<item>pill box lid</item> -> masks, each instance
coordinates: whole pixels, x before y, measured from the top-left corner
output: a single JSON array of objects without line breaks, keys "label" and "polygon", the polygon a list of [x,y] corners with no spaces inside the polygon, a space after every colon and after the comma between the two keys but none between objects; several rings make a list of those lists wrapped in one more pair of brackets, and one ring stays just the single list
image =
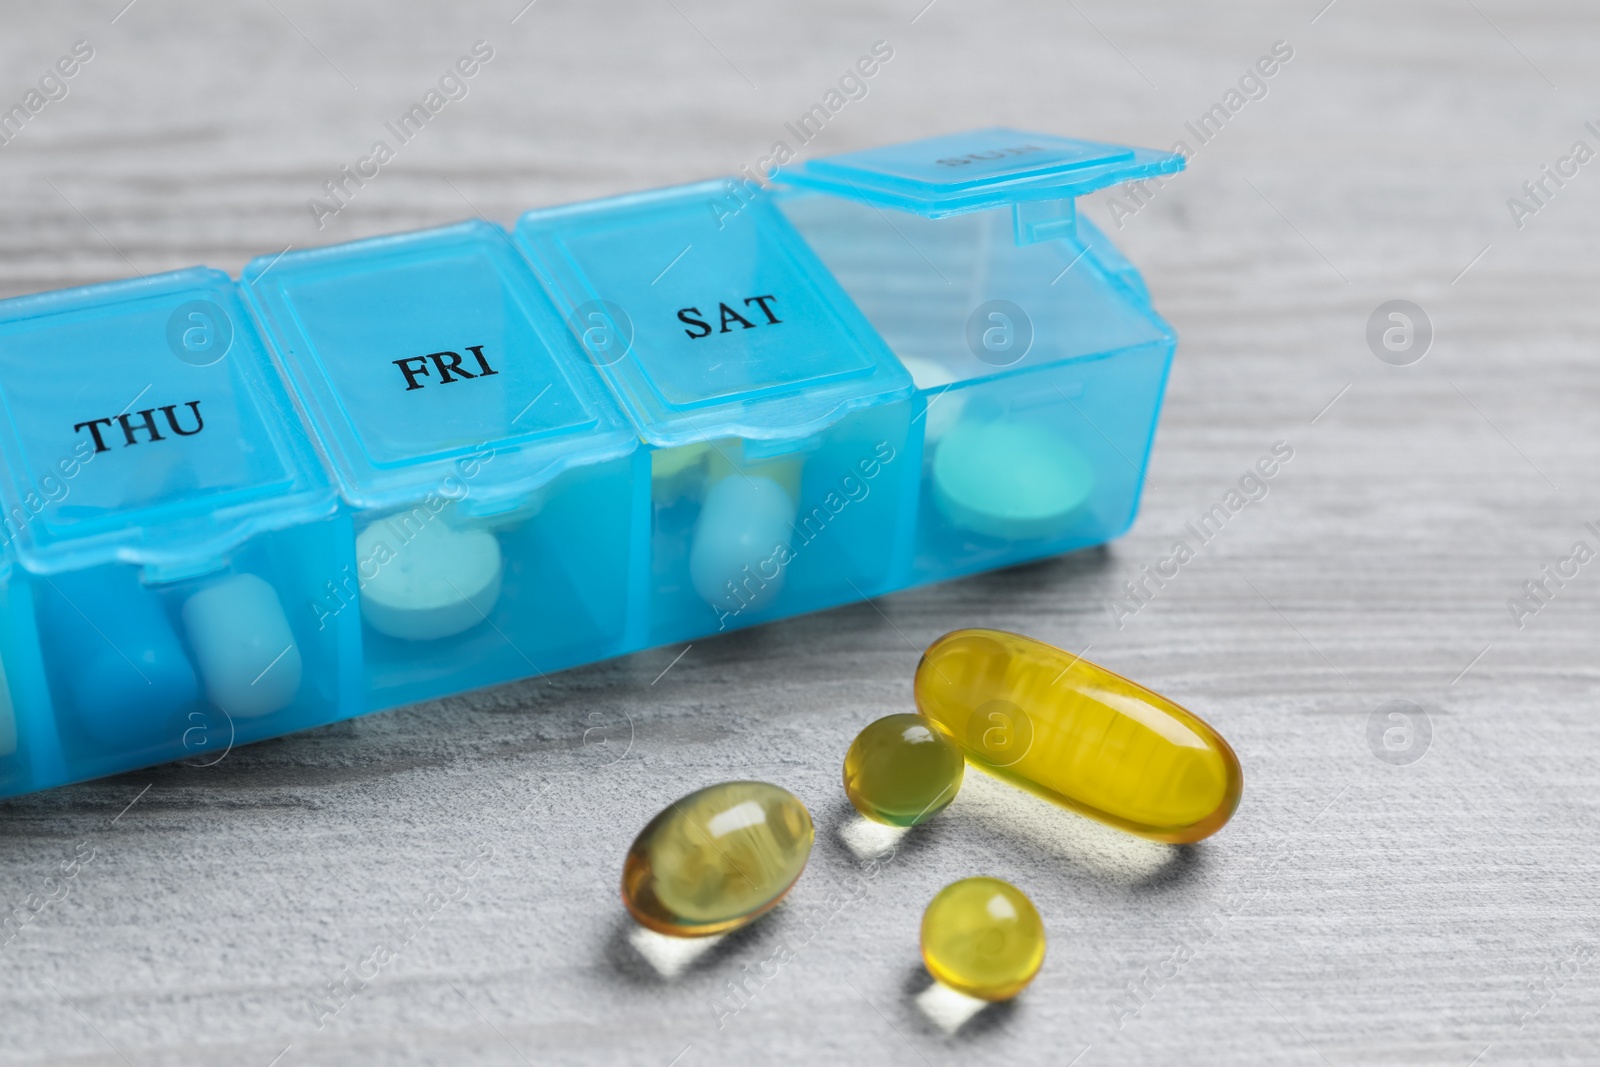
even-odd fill
[{"label": "pill box lid", "polygon": [[353,507],[380,508],[414,502],[435,494],[454,500],[468,513],[490,514],[519,506],[533,492],[566,470],[628,454],[638,448],[638,440],[504,229],[472,220],[448,227],[260,258],[247,265],[241,282],[315,436],[338,491]]},{"label": "pill box lid", "polygon": [[224,563],[226,554],[252,535],[328,516],[337,507],[334,495],[231,280],[219,271],[199,268],[0,301],[0,449],[4,469],[0,487],[6,517],[0,533],[24,568],[46,574],[117,561],[144,566],[157,579],[205,572]]},{"label": "pill box lid", "polygon": [[1184,157],[1174,153],[995,127],[927,138],[887,146],[816,158],[781,168],[776,180],[934,218],[1026,202],[1071,199],[1110,185],[1177,172],[1184,167]]},{"label": "pill box lid", "polygon": [[749,183],[714,181],[526,213],[516,225],[516,239],[644,439],[663,448],[730,435],[763,442],[786,442],[817,433],[856,410],[910,397],[913,382],[882,339],[765,192]]}]

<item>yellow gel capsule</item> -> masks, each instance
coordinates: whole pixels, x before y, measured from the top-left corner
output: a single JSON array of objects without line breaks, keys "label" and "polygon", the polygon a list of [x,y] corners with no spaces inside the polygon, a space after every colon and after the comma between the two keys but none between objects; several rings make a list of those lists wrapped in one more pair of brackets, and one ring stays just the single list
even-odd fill
[{"label": "yellow gel capsule", "polygon": [[672,936],[697,937],[723,933],[746,924],[777,905],[795,883],[807,863],[814,840],[814,826],[805,805],[790,792],[765,782],[739,781],[710,786],[673,802],[646,825],[633,842],[624,863],[621,898],[634,918],[644,927]]},{"label": "yellow gel capsule", "polygon": [[1235,813],[1242,791],[1242,771],[1234,751],[1210,725],[1173,702],[1125,678],[1037,640],[1001,631],[971,628],[944,635],[926,650],[915,674],[915,700],[923,714],[947,727],[974,765],[1053,802],[1132,833],[1162,842],[1189,844],[1217,832]]},{"label": "yellow gel capsule", "polygon": [[890,825],[908,827],[928,820],[952,802],[964,778],[964,759],[960,749],[939,724],[920,715],[903,713],[883,717],[865,727],[852,743],[844,760],[843,777],[845,790],[856,810],[869,819]]},{"label": "yellow gel capsule", "polygon": [[1006,881],[990,877],[972,877],[951,884],[939,892],[926,909],[921,926],[921,949],[926,968],[935,979],[958,991],[983,1000],[996,1001],[1013,998],[1031,982],[1043,963],[1047,939],[1040,916],[1027,896]]}]

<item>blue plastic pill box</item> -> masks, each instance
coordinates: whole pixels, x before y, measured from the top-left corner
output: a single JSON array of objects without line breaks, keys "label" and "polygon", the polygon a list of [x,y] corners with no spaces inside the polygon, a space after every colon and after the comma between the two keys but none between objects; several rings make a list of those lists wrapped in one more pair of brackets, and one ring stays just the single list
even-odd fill
[{"label": "blue plastic pill box", "polygon": [[356,617],[321,626],[301,606],[349,554],[348,523],[229,278],[220,272],[197,269],[0,303],[0,446],[7,560],[1,645],[12,723],[0,727],[0,785],[9,793],[181,758],[205,762],[237,745],[349,716],[361,698]]},{"label": "blue plastic pill box", "polygon": [[387,707],[448,695],[1104,542],[1132,523],[1175,339],[1133,268],[1075,208],[1075,198],[1102,186],[1180,170],[1177,155],[994,128],[813,160],[782,170],[769,188],[736,178],[527,213],[510,233],[483,221],[255,260],[237,283],[206,268],[0,302],[0,500],[0,795],[176,760],[213,764],[235,745]]}]

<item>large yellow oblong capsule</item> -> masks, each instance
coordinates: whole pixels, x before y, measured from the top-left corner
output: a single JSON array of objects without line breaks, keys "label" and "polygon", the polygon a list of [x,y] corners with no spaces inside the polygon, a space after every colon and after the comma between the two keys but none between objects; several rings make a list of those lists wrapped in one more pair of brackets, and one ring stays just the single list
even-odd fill
[{"label": "large yellow oblong capsule", "polygon": [[1003,631],[969,628],[945,635],[926,649],[915,675],[915,698],[921,713],[947,727],[973,765],[1065,807],[1140,836],[1173,844],[1198,841],[1218,831],[1236,812],[1244,778],[1235,752],[1212,727],[1177,704],[1125,678],[1040,641]]}]

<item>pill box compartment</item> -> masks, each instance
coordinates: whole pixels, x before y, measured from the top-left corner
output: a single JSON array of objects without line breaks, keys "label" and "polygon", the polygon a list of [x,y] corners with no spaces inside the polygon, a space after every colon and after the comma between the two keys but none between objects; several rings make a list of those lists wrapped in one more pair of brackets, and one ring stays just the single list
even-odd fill
[{"label": "pill box compartment", "polygon": [[639,493],[648,480],[648,458],[506,234],[487,223],[474,223],[257,260],[244,271],[243,286],[317,439],[330,475],[354,514],[351,567],[324,590],[326,612],[359,616],[369,711],[437,697],[612,656],[625,648],[631,582],[642,574]]},{"label": "pill box compartment", "polygon": [[913,515],[917,457],[906,452],[912,410],[910,378],[826,270],[763,195],[726,211],[724,183],[705,184],[527,213],[515,228],[517,243],[551,293],[574,335],[619,400],[650,453],[649,618],[642,644],[679,641],[858,599],[885,590],[904,566]]},{"label": "pill box compartment", "polygon": [[1074,197],[1104,185],[1177,170],[1183,161],[1169,154],[994,128],[816,160],[779,176],[796,188],[777,203],[916,379],[922,464],[911,583],[940,580],[1101,543],[1122,534],[1135,514],[1176,335],[1153,310],[1140,276],[1102,233],[1076,214]]},{"label": "pill box compartment", "polygon": [[3,787],[12,792],[178,759],[213,763],[236,745],[335,720],[358,709],[353,625],[321,621],[311,608],[316,588],[346,562],[348,551],[333,495],[231,282],[219,272],[197,269],[0,303],[0,399],[7,417],[0,431],[6,547],[16,561],[0,607],[8,623],[0,643],[17,731],[16,759]]},{"label": "pill box compartment", "polygon": [[904,540],[896,540],[917,459],[904,451],[911,404],[902,400],[881,410],[860,412],[801,442],[782,441],[776,454],[768,454],[770,442],[727,437],[688,446],[652,450],[650,632],[642,644],[661,644],[724,631],[881,593],[903,559]]},{"label": "pill box compartment", "polygon": [[30,583],[17,575],[8,545],[0,550],[0,796],[8,796],[66,779],[60,755],[60,744],[33,612]]}]

